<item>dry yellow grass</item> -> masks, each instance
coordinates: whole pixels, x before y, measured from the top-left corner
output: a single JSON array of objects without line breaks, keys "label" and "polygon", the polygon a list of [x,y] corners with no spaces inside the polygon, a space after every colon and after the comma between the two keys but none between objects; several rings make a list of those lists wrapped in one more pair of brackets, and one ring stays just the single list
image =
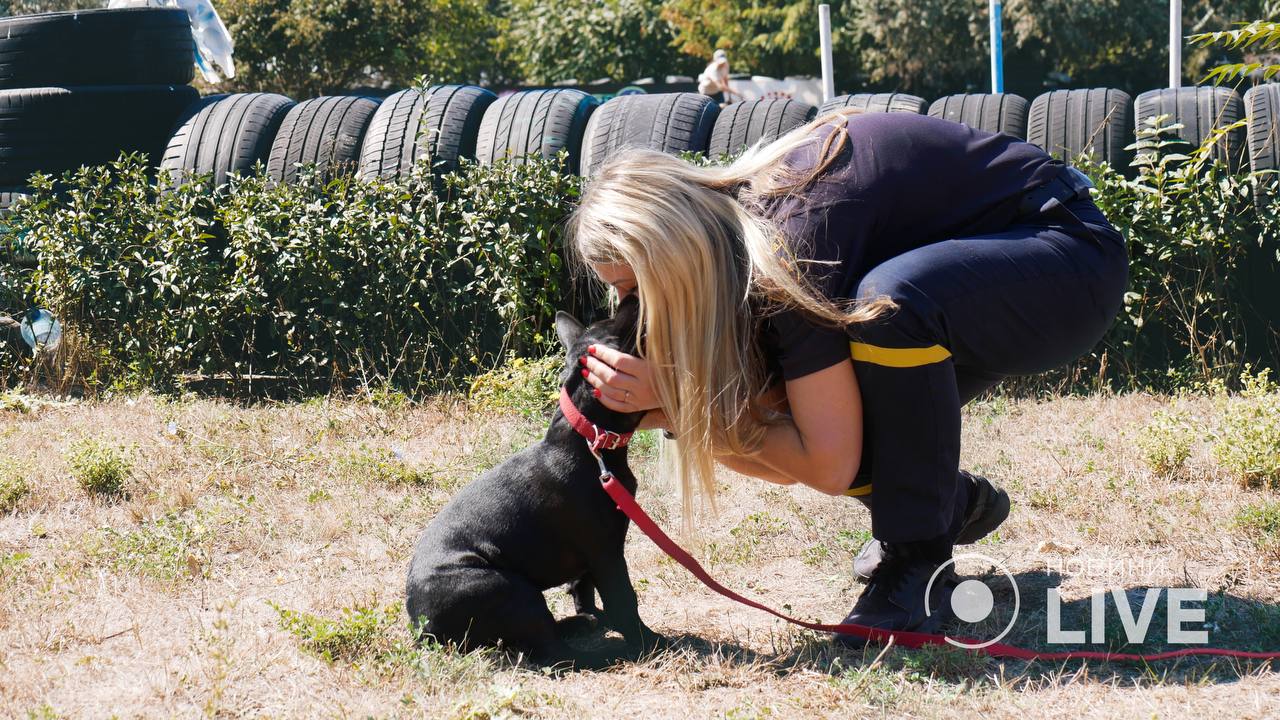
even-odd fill
[{"label": "dry yellow grass", "polygon": [[[21,402],[0,410],[0,463],[16,467],[30,490],[0,517],[0,716],[543,717],[1038,717],[1277,716],[1280,712],[1280,677],[1267,663],[1188,661],[1141,667],[1101,664],[996,662],[949,652],[847,651],[711,594],[633,530],[627,550],[646,621],[678,642],[672,651],[607,672],[548,675],[495,653],[460,655],[438,649],[412,650],[401,607],[405,567],[418,532],[456,488],[542,433],[540,422],[482,412],[446,401],[404,408],[331,401],[246,407],[210,400],[173,401],[144,396],[98,403]],[[1211,644],[1280,650],[1280,529],[1267,524],[1278,497],[1274,488],[1241,486],[1215,465],[1208,442],[1198,439],[1183,470],[1158,476],[1145,466],[1134,439],[1155,410],[1175,405],[1207,430],[1221,411],[1212,399],[1133,396],[978,402],[966,412],[964,464],[1009,487],[1015,510],[997,538],[975,548],[1002,561],[1020,579],[1026,607],[1011,639],[1044,648],[1044,588],[1058,584],[1076,623],[1093,587],[1197,586],[1210,590]],[[860,591],[848,574],[849,555],[869,526],[865,511],[853,501],[775,487],[725,472],[719,516],[709,520],[698,553],[724,583],[805,617],[838,622]],[[277,607],[337,620],[345,609],[389,606],[396,612],[328,663],[282,627]],[[63,450],[84,437],[118,447],[133,467],[122,498],[91,497],[70,475]],[[676,526],[674,493],[652,478],[651,452],[640,451],[641,500],[668,529]],[[555,607],[568,607],[562,591],[550,592]]]}]

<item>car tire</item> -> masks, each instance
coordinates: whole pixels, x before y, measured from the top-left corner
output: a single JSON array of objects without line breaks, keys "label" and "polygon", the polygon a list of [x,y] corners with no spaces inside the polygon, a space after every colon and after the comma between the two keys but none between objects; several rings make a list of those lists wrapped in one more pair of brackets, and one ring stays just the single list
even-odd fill
[{"label": "car tire", "polygon": [[947,96],[934,101],[928,111],[929,116],[955,121],[976,129],[994,133],[1002,133],[1025,141],[1027,135],[1029,102],[1018,94],[1000,94],[959,94]]},{"label": "car tire", "polygon": [[0,186],[25,186],[31,174],[38,171],[54,175],[85,165],[96,165],[111,162],[124,152],[141,152],[157,158],[174,123],[199,96],[190,86],[97,86],[93,87],[53,87],[0,90]]},{"label": "car tire", "polygon": [[184,182],[197,175],[210,175],[214,186],[222,186],[231,174],[247,174],[258,161],[266,161],[277,131],[294,102],[283,95],[264,93],[245,93],[206,97],[194,106],[172,136],[161,162],[161,168],[173,182]]},{"label": "car tire", "polygon": [[835,97],[823,103],[817,110],[817,116],[821,117],[835,110],[846,108],[856,108],[864,112],[901,112],[917,114],[924,114],[928,104],[920,97],[903,93],[858,93]]},{"label": "car tire", "polygon": [[[1141,93],[1135,103],[1135,129],[1145,128],[1149,118],[1165,115],[1172,116],[1167,124],[1181,123],[1183,128],[1168,133],[1190,143],[1190,147],[1178,147],[1176,152],[1186,153],[1201,146],[1210,136],[1214,128],[1223,127],[1236,123],[1245,116],[1243,103],[1238,93],[1227,87],[1201,86],[1161,89]],[[1247,132],[1244,127],[1227,132],[1215,145],[1214,158],[1234,171],[1242,167],[1246,160]]]},{"label": "car tire", "polygon": [[710,139],[707,154],[711,157],[733,155],[762,141],[767,144],[791,130],[812,120],[818,110],[813,105],[785,98],[765,98],[730,104],[719,111]]},{"label": "car tire", "polygon": [[369,98],[354,96],[329,96],[307,100],[290,108],[276,133],[267,161],[267,175],[276,182],[293,183],[297,181],[301,166],[314,166],[322,178],[329,179],[344,174],[354,173],[358,165],[363,138],[379,103]]},{"label": "car tire", "polygon": [[406,89],[385,98],[372,118],[362,148],[358,174],[361,179],[392,179],[408,175],[419,157],[430,157],[434,172],[449,172],[458,168],[462,159],[474,159],[477,139],[485,110],[498,98],[491,92],[482,88],[466,85],[435,85],[424,90]]},{"label": "car tire", "polygon": [[643,147],[669,153],[691,152],[705,153],[720,107],[709,97],[694,93],[666,93],[615,97],[602,105],[591,117],[586,129],[581,167],[583,176],[594,176],[611,155],[626,147]]},{"label": "car tire", "polygon": [[581,91],[569,89],[542,89],[523,91],[500,98],[486,109],[478,134],[475,159],[482,164],[490,164],[503,159],[517,161],[527,156],[556,157],[562,150],[567,153],[566,171],[579,172],[583,137],[590,117],[600,104],[594,96]]},{"label": "car tire", "polygon": [[85,10],[0,18],[0,89],[100,85],[185,85],[193,79],[195,47],[188,15],[182,8],[143,8]]},{"label": "car tire", "polygon": [[1132,125],[1131,119],[1132,107],[1130,96],[1122,91],[1107,88],[1058,90],[1043,94],[1034,99],[1029,110],[1027,140],[1072,165],[1080,155],[1091,155],[1098,160],[1107,162],[1117,171],[1128,172],[1131,155],[1125,148],[1130,144]]}]

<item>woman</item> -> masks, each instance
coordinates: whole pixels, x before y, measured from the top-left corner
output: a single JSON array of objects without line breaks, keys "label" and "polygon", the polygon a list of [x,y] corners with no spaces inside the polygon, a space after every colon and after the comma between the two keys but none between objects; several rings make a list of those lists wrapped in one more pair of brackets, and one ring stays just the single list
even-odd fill
[{"label": "woman", "polygon": [[1128,273],[1124,241],[1088,197],[1087,179],[1030,144],[939,119],[905,114],[838,114],[817,120],[722,167],[698,167],[654,151],[630,150],[617,154],[588,185],[568,228],[572,252],[620,295],[639,293],[642,334],[639,357],[594,347],[583,368],[606,406],[624,412],[649,411],[643,426],[671,430],[687,523],[695,496],[713,494],[713,459],[745,475],[870,501],[874,541],[858,559],[871,578],[846,621],[895,630],[928,630],[947,616],[952,574],[926,599],[925,588],[959,542],[974,542],[1004,521],[1009,499],[985,480],[959,471],[961,406],[1007,376],[1047,371],[1085,354],[1104,334],[1121,306]]}]

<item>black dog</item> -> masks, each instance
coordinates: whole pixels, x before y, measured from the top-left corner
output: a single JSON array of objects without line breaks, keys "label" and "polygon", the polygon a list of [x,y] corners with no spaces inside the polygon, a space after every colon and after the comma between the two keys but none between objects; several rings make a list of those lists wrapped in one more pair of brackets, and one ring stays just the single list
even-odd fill
[{"label": "black dog", "polygon": [[[622,549],[629,522],[601,488],[599,467],[585,440],[558,409],[543,440],[513,456],[464,488],[434,517],[419,540],[409,568],[406,605],[410,617],[426,635],[467,648],[498,643],[527,652],[538,663],[599,667],[617,660],[619,656],[573,650],[563,639],[565,635],[596,627],[599,620],[622,634],[633,655],[657,647],[663,640],[642,622]],[[638,301],[632,297],[622,303],[614,317],[585,328],[569,314],[558,313],[555,322],[558,337],[569,353],[561,381],[574,406],[600,428],[627,434],[635,429],[644,413],[625,414],[611,411],[593,397],[592,388],[581,375],[577,360],[593,342],[635,353]],[[578,614],[557,623],[548,608],[542,591],[568,583]],[[626,446],[601,452],[608,467],[631,493],[638,483],[626,464]],[[594,605],[597,588],[603,604],[603,612]]]}]

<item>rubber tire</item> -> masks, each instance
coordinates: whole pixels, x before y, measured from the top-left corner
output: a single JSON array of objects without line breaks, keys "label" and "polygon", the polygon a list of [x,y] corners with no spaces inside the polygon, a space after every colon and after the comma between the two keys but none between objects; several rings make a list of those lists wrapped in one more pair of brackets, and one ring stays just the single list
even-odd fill
[{"label": "rubber tire", "polygon": [[661,94],[619,96],[607,101],[592,116],[586,128],[582,161],[582,174],[589,177],[596,174],[612,154],[625,147],[642,147],[669,153],[692,152],[705,153],[719,110],[718,104],[709,97],[696,93],[665,93]]},{"label": "rubber tire", "polygon": [[204,98],[194,106],[172,136],[160,166],[174,182],[185,182],[194,175],[211,174],[214,187],[224,184],[231,173],[248,174],[257,162],[266,160],[277,132],[289,110],[295,105],[294,101],[282,95],[265,93],[246,93],[211,96]]},{"label": "rubber tire", "polygon": [[386,98],[375,113],[367,131],[361,154],[358,175],[361,179],[392,179],[408,175],[419,158],[430,157],[434,172],[446,173],[457,169],[462,159],[474,159],[477,139],[485,111],[498,97],[486,89],[468,85],[437,85],[427,88],[425,92],[415,89],[402,90]]},{"label": "rubber tire", "polygon": [[[1135,103],[1135,129],[1141,128],[1146,119],[1166,114],[1172,116],[1166,124],[1182,123],[1184,128],[1170,133],[1170,137],[1178,137],[1192,145],[1176,148],[1175,152],[1187,153],[1203,144],[1215,127],[1224,127],[1244,118],[1244,106],[1238,92],[1228,87],[1201,86],[1153,90],[1140,94]],[[1248,132],[1244,127],[1229,132],[1215,145],[1214,158],[1235,171],[1244,166]]]},{"label": "rubber tire", "polygon": [[1256,86],[1247,92],[1244,99],[1248,119],[1247,134],[1249,153],[1250,169],[1254,171],[1280,170],[1280,132],[1277,122],[1280,117],[1280,85],[1268,83]]},{"label": "rubber tire", "polygon": [[7,210],[20,199],[29,195],[31,191],[25,188],[4,188],[0,190],[0,210]]},{"label": "rubber tire", "polygon": [[818,109],[806,103],[784,98],[765,98],[731,104],[721,109],[710,138],[707,153],[711,158],[736,154],[745,148],[753,146],[758,142],[770,143],[789,131],[812,120]]},{"label": "rubber tire", "polygon": [[817,110],[817,116],[821,117],[835,110],[845,108],[856,108],[864,112],[901,112],[919,114],[925,114],[927,107],[926,101],[920,97],[903,93],[860,93],[835,97],[823,103]]},{"label": "rubber tire", "polygon": [[52,86],[113,85],[185,85],[193,80],[195,47],[188,14],[181,8],[142,8],[87,10],[0,18],[0,89]]},{"label": "rubber tire", "polygon": [[940,98],[931,104],[928,111],[929,116],[955,121],[982,131],[1005,134],[1022,140],[1026,140],[1029,103],[1025,98],[1015,94],[956,94]]},{"label": "rubber tire", "polygon": [[1105,88],[1072,90],[1058,90],[1043,94],[1033,100],[1029,111],[1027,140],[1072,165],[1080,154],[1090,154],[1121,172],[1130,172],[1131,153],[1125,149],[1130,143],[1132,124],[1132,106],[1130,96],[1123,91]]},{"label": "rubber tire", "polygon": [[568,153],[566,169],[576,174],[580,167],[582,140],[590,116],[600,105],[599,100],[588,93],[571,89],[539,89],[519,92],[500,98],[486,109],[478,134],[475,159],[482,164],[491,164],[504,158],[517,161],[532,154],[551,159],[563,150]]},{"label": "rubber tire", "polygon": [[95,87],[55,87],[0,90],[0,186],[24,186],[33,172],[39,171],[55,175],[85,165],[103,164],[116,160],[122,152],[143,152],[155,158],[163,147],[173,124],[199,96],[190,86],[99,86]]},{"label": "rubber tire", "polygon": [[277,132],[267,159],[267,174],[272,180],[291,184],[297,181],[301,166],[313,165],[321,177],[327,179],[354,172],[359,163],[362,140],[379,103],[375,100],[356,96],[329,96],[307,100],[292,107],[285,116]]}]

